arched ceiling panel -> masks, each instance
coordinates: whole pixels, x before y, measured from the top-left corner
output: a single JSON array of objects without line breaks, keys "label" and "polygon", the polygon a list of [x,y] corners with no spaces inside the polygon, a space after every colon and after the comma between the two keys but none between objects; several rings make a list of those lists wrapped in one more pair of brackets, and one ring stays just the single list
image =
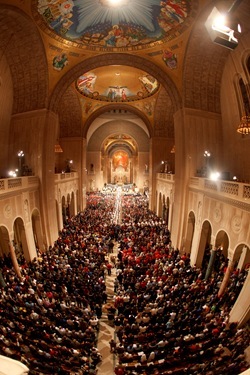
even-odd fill
[{"label": "arched ceiling panel", "polygon": [[[187,47],[184,63],[183,88],[184,95],[183,100],[183,105],[188,108],[192,108],[211,112],[220,113],[220,92],[222,75],[226,60],[229,54],[233,52],[223,46],[216,44],[212,41],[206,28],[205,23],[209,15],[212,10],[212,6],[208,6],[204,11],[199,19],[195,24],[190,37],[190,41]],[[243,33],[248,32],[250,28],[248,15],[250,14],[250,2],[246,0],[242,0],[233,14],[234,17],[239,17],[242,21],[242,29]],[[229,9],[231,3],[218,1],[216,5],[221,12]]]},{"label": "arched ceiling panel", "polygon": [[[140,69],[143,67],[143,70],[151,75],[156,78],[159,83],[165,88],[171,98],[173,110],[174,111],[181,107],[181,102],[180,98],[179,93],[175,85],[168,75],[163,71],[156,65],[150,61],[138,56],[127,54],[117,53],[119,54],[105,54],[97,57],[92,57],[82,62],[75,66],[65,74],[61,80],[59,81],[52,94],[50,102],[50,107],[53,111],[58,112],[59,105],[62,95],[71,84],[81,75],[85,72],[95,69],[99,67],[113,65],[123,65],[128,67],[134,67]],[[120,102],[116,104],[120,107]]]},{"label": "arched ceiling panel", "polygon": [[[88,138],[92,136],[93,126],[94,121],[96,120],[99,122],[104,122],[103,116],[110,118],[110,115],[112,115],[112,119],[117,120],[117,113],[119,113],[119,119],[126,117],[125,119],[133,122],[137,126],[141,126],[150,138],[152,135],[152,131],[151,124],[146,116],[140,111],[136,108],[122,103],[119,106],[112,104],[102,107],[91,115],[87,120],[84,126],[84,130],[83,137]],[[127,116],[123,116],[122,113],[127,113],[131,115],[135,119],[128,119]],[[90,127],[92,127],[92,131],[90,132]],[[106,121],[107,123],[107,118]]]},{"label": "arched ceiling panel", "polygon": [[80,137],[82,133],[82,123],[81,106],[77,95],[75,91],[70,86],[64,94],[60,103],[59,113],[60,133],[60,138],[69,137]]},{"label": "arched ceiling panel", "polygon": [[22,12],[16,8],[8,6],[0,5],[0,31],[1,35],[0,42],[0,51],[5,55],[9,65],[12,76],[14,96],[13,109],[13,114],[21,113],[46,107],[48,95],[48,81],[47,62],[44,47],[39,33],[34,23]]},{"label": "arched ceiling panel", "polygon": [[162,136],[163,137],[174,138],[174,133],[173,108],[171,99],[168,92],[163,88],[162,88],[159,95],[156,103],[155,112],[155,118],[154,135],[158,137]]},{"label": "arched ceiling panel", "polygon": [[138,126],[135,123],[127,121],[111,121],[106,123],[98,128],[92,135],[90,139],[87,147],[88,151],[98,151],[100,150],[105,139],[114,134],[120,134],[124,133],[125,128],[126,130],[126,134],[137,141],[138,151],[145,152],[149,152],[149,138],[145,132]]},{"label": "arched ceiling panel", "polygon": [[[124,50],[129,49],[135,51],[141,49],[151,48],[155,44],[174,39],[185,31],[192,22],[196,13],[198,0],[190,0],[165,1],[157,0],[120,0],[116,3],[111,0],[51,1],[39,1],[33,0],[33,14],[42,29],[52,37],[60,41],[65,41],[81,48],[94,50],[99,48],[106,49],[110,52],[114,52],[120,49]],[[64,16],[63,22],[59,16]]]}]

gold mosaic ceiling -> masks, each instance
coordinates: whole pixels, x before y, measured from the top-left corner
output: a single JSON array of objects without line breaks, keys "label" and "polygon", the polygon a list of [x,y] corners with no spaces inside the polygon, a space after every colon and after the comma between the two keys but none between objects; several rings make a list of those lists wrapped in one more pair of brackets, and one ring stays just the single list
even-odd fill
[{"label": "gold mosaic ceiling", "polygon": [[127,49],[128,51],[152,47],[156,43],[160,43],[171,40],[185,31],[192,21],[197,9],[197,0],[182,0],[75,0],[39,0],[33,2],[33,12],[41,27],[49,32],[57,38],[72,42],[83,48],[93,49],[94,48],[116,51]]}]

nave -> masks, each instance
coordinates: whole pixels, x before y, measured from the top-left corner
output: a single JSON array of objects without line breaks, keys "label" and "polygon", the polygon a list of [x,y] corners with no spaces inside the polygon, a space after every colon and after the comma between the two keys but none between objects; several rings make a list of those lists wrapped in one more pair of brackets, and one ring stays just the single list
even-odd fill
[{"label": "nave", "polygon": [[[249,345],[249,327],[237,328],[237,322],[229,322],[229,313],[240,292],[247,274],[246,270],[233,272],[230,282],[224,295],[219,298],[218,291],[225,272],[225,261],[215,267],[209,280],[205,280],[206,267],[199,269],[190,266],[188,254],[182,254],[171,246],[171,237],[164,221],[149,210],[146,196],[132,195],[118,195],[89,194],[87,207],[85,211],[68,220],[54,245],[28,264],[23,260],[21,267],[22,279],[19,280],[8,258],[1,260],[4,284],[2,288],[0,321],[1,325],[1,353],[25,363],[33,375],[52,374],[93,374],[104,375],[113,373],[117,375],[186,374],[226,374],[236,375],[249,367],[244,351]],[[112,354],[109,350],[112,337],[116,341]]]}]

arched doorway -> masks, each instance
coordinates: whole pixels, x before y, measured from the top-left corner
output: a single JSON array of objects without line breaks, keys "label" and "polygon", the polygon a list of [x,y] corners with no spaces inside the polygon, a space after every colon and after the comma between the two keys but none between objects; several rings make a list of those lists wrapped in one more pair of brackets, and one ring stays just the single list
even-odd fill
[{"label": "arched doorway", "polygon": [[66,223],[67,217],[67,204],[65,196],[63,196],[62,199],[62,211],[63,223]]},{"label": "arched doorway", "polygon": [[195,216],[192,210],[189,214],[188,219],[187,229],[185,245],[185,251],[188,255],[191,251],[193,238],[195,226]]},{"label": "arched doorway", "polygon": [[32,223],[32,227],[33,231],[34,240],[36,248],[36,250],[44,251],[45,249],[43,241],[43,236],[41,222],[40,214],[38,210],[36,208],[32,213],[31,219]]},{"label": "arched doorway", "polygon": [[9,244],[10,240],[9,233],[6,227],[2,226],[0,228],[0,256],[3,257],[8,256],[9,254]]},{"label": "arched doorway", "polygon": [[71,196],[69,204],[69,212],[70,216],[75,216],[76,214],[76,208],[75,195],[73,191],[71,194]]},{"label": "arched doorway", "polygon": [[13,227],[14,235],[13,247],[14,246],[16,257],[19,263],[22,263],[24,259],[27,261],[31,261],[28,247],[26,235],[25,228],[23,220],[20,217],[15,220]]},{"label": "arched doorway", "polygon": [[217,233],[215,242],[215,246],[217,249],[220,248],[222,253],[223,254],[225,258],[227,258],[229,243],[229,238],[227,234],[224,230],[222,230]]},{"label": "arched doorway", "polygon": [[235,250],[236,256],[236,260],[238,260],[237,268],[240,270],[247,269],[249,269],[250,267],[250,250],[249,246],[243,243],[241,244],[239,244]]},{"label": "arched doorway", "polygon": [[160,192],[159,196],[158,209],[158,216],[161,217],[162,217],[163,206],[162,199],[162,195]]},{"label": "arched doorway", "polygon": [[210,248],[211,240],[211,235],[212,231],[210,222],[206,220],[207,221],[204,221],[201,229],[200,240],[199,244],[197,257],[196,261],[196,265],[197,267],[201,267],[203,259],[206,249],[208,249]]}]

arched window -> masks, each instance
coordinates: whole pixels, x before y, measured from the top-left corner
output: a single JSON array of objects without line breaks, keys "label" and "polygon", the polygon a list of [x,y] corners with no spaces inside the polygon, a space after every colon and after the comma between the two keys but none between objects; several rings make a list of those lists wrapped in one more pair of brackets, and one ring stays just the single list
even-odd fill
[{"label": "arched window", "polygon": [[239,85],[241,93],[242,101],[243,105],[243,109],[244,113],[241,115],[250,115],[250,102],[249,93],[248,91],[249,85],[245,85],[245,84],[242,78],[240,78],[239,81]]}]

